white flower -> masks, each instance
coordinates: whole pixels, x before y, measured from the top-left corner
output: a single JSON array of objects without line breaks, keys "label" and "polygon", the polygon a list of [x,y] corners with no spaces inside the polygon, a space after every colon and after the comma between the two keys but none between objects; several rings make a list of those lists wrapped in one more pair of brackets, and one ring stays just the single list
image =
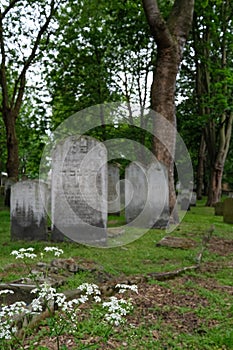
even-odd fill
[{"label": "white flower", "polygon": [[95,303],[96,302],[98,302],[96,303],[101,302],[101,298],[98,296],[94,296]]},{"label": "white flower", "polygon": [[66,296],[62,293],[57,293],[56,296],[56,305],[57,303],[58,307],[62,307],[64,304],[66,300]]},{"label": "white flower", "polygon": [[119,299],[114,296],[110,297],[110,301],[106,302],[103,303],[103,307],[108,309],[107,313],[105,314],[105,318],[108,322],[117,326],[121,323],[124,322],[123,316],[125,316],[131,311],[132,307],[131,303],[130,302],[123,299]]},{"label": "white flower", "polygon": [[32,311],[36,312],[39,311],[37,312],[42,312],[43,310],[43,309],[40,299],[33,299],[32,303],[31,304]]},{"label": "white flower", "polygon": [[56,247],[52,247],[54,246],[50,247],[45,247],[44,250],[46,252],[54,252],[54,256],[55,256],[59,257],[60,255],[64,253],[64,252],[63,250]]},{"label": "white flower", "polygon": [[30,247],[28,248],[21,248],[17,251],[18,250],[13,250],[11,253],[11,255],[15,255],[16,260],[17,259],[21,259],[28,258],[33,259],[37,257],[37,255],[31,252],[35,251],[34,250],[34,248]]},{"label": "white flower", "polygon": [[132,285],[122,284],[118,284],[114,287],[119,289],[119,293],[124,293],[128,290],[135,291],[133,292],[138,293],[138,289],[137,285]]},{"label": "white flower", "polygon": [[5,294],[9,294],[7,293],[11,294],[14,294],[14,292],[15,291],[11,290],[5,289],[7,290],[2,290],[0,291],[0,295]]}]

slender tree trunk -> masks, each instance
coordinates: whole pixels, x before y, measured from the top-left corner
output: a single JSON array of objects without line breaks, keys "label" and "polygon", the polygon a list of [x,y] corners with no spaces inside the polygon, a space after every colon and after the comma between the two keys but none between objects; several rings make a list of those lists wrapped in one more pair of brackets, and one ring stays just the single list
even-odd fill
[{"label": "slender tree trunk", "polygon": [[202,194],[204,182],[205,167],[206,151],[206,144],[204,138],[204,133],[202,133],[201,141],[199,149],[198,159],[197,176],[197,188],[196,190],[197,194],[197,198],[198,200],[202,199]]},{"label": "slender tree trunk", "polygon": [[208,206],[212,206],[220,201],[221,197],[222,187],[222,179],[225,162],[229,148],[232,131],[233,114],[232,112],[228,115],[224,112],[221,119],[221,125],[219,133],[219,145],[217,150],[216,147],[216,142],[213,144],[209,143],[209,149],[212,148],[210,163],[211,164],[210,173],[210,177],[208,193],[208,197],[206,205]]},{"label": "slender tree trunk", "polygon": [[18,181],[19,163],[18,140],[17,139],[15,127],[15,119],[16,119],[12,111],[9,111],[5,117],[4,115],[5,127],[6,125],[7,146],[7,158],[6,169],[8,174],[8,178]]}]

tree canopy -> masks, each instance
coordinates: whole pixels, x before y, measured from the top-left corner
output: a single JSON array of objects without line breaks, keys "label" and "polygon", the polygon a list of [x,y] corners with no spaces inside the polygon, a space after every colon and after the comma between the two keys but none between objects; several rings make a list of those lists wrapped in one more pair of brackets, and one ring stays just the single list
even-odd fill
[{"label": "tree canopy", "polygon": [[[95,136],[101,139],[111,138],[113,132],[121,138],[123,134],[153,149],[158,159],[166,163],[165,152],[156,139],[152,142],[152,136],[142,132],[142,128],[149,122],[148,117],[144,111],[149,106],[169,119],[182,135],[192,157],[197,187],[202,190],[204,183],[209,195],[208,206],[220,199],[222,178],[229,182],[228,173],[232,173],[230,160],[232,156],[231,146],[232,100],[233,75],[232,70],[232,21],[233,5],[230,0],[196,0],[191,30],[193,2],[189,0],[166,1],[162,0],[137,1],[129,0],[109,1],[107,5],[103,0],[84,0],[78,3],[70,0],[44,2],[43,0],[4,0],[1,5],[0,24],[1,64],[0,68],[1,108],[0,134],[1,170],[7,171],[9,176],[15,178],[24,176],[33,177],[38,175],[40,155],[47,135],[72,114],[92,105],[118,101],[126,102],[128,107],[128,120],[132,126],[112,129],[102,120],[104,127],[94,131]],[[140,120],[135,121],[131,112],[131,107],[135,102],[141,106]],[[175,69],[170,69],[176,55]],[[173,175],[172,164],[169,169]],[[164,135],[172,140],[173,136]]]}]

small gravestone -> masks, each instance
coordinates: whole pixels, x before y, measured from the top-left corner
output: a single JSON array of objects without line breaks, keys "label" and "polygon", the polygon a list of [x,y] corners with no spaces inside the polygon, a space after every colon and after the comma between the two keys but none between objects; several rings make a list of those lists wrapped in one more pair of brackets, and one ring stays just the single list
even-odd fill
[{"label": "small gravestone", "polygon": [[190,200],[191,195],[189,190],[184,189],[181,191],[180,200],[180,206],[181,210],[184,210],[185,211],[190,209]]},{"label": "small gravestone", "polygon": [[223,216],[223,208],[224,204],[223,202],[219,202],[215,204],[215,215],[218,216]]},{"label": "small gravestone", "polygon": [[47,218],[46,211],[44,205],[47,201],[47,185],[36,180],[28,180],[19,182],[11,186],[11,240],[26,240],[31,241],[36,240],[38,241],[43,240],[47,240]]},{"label": "small gravestone", "polygon": [[144,209],[146,203],[148,188],[146,173],[143,166],[138,162],[133,162],[125,169],[125,203],[126,201],[125,210],[126,222],[129,223],[136,219]]},{"label": "small gravestone", "polygon": [[92,245],[105,245],[107,236],[106,228],[107,222],[107,151],[104,145],[93,138],[86,136],[71,136],[56,145],[52,157],[51,206],[52,232],[51,238],[54,241],[72,240],[81,243]]},{"label": "small gravestone", "polygon": [[233,224],[233,198],[228,198],[224,200],[223,211],[223,221],[226,223]]},{"label": "small gravestone", "polygon": [[190,206],[196,206],[197,196],[195,192],[192,192],[191,195],[190,202]]},{"label": "small gravestone", "polygon": [[126,168],[125,185],[125,194],[126,206],[125,208],[126,220],[128,224],[138,227],[155,228],[163,228],[167,227],[169,220],[168,186],[168,178],[166,169],[160,162],[152,162],[149,167],[144,167],[140,162],[133,162]]},{"label": "small gravestone", "polygon": [[119,171],[119,167],[113,164],[108,164],[108,213],[111,214],[116,215],[120,215],[120,209],[121,205],[120,200],[120,194]]}]

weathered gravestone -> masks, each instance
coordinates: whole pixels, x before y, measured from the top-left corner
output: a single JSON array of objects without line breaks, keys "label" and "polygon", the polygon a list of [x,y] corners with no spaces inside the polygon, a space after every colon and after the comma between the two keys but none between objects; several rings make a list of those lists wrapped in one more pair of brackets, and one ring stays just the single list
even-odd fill
[{"label": "weathered gravestone", "polygon": [[197,196],[196,192],[192,192],[191,195],[190,202],[190,206],[196,206]]},{"label": "weathered gravestone", "polygon": [[107,222],[107,151],[104,145],[91,137],[85,136],[70,136],[63,141],[57,144],[52,155],[52,171],[51,194],[51,208],[52,230],[51,240],[60,241],[67,239],[86,244],[93,245],[105,245],[107,236],[106,230]]},{"label": "weathered gravestone", "polygon": [[11,186],[11,201],[10,205],[11,217],[11,240],[47,240],[47,216],[45,206],[47,202],[47,185],[36,180],[28,180],[19,182]]},{"label": "weathered gravestone", "polygon": [[223,202],[219,202],[215,204],[215,215],[218,216],[223,216],[223,210],[224,204]]},{"label": "weathered gravestone", "polygon": [[184,189],[181,191],[180,198],[180,206],[181,210],[185,210],[185,211],[190,209],[190,205],[191,195],[190,191],[188,189]]},{"label": "weathered gravestone", "polygon": [[226,223],[233,224],[233,198],[228,198],[224,200],[223,211],[223,221]]},{"label": "weathered gravestone", "polygon": [[120,186],[119,179],[120,181],[119,174],[119,167],[113,164],[108,164],[108,212],[109,214],[120,215],[121,200],[120,197]]},{"label": "weathered gravestone", "polygon": [[125,199],[126,203],[125,210],[126,220],[128,224],[138,227],[159,228],[163,228],[167,227],[169,220],[168,186],[168,178],[166,169],[160,162],[154,162],[147,168],[138,162],[132,162],[126,169],[125,180]]}]

